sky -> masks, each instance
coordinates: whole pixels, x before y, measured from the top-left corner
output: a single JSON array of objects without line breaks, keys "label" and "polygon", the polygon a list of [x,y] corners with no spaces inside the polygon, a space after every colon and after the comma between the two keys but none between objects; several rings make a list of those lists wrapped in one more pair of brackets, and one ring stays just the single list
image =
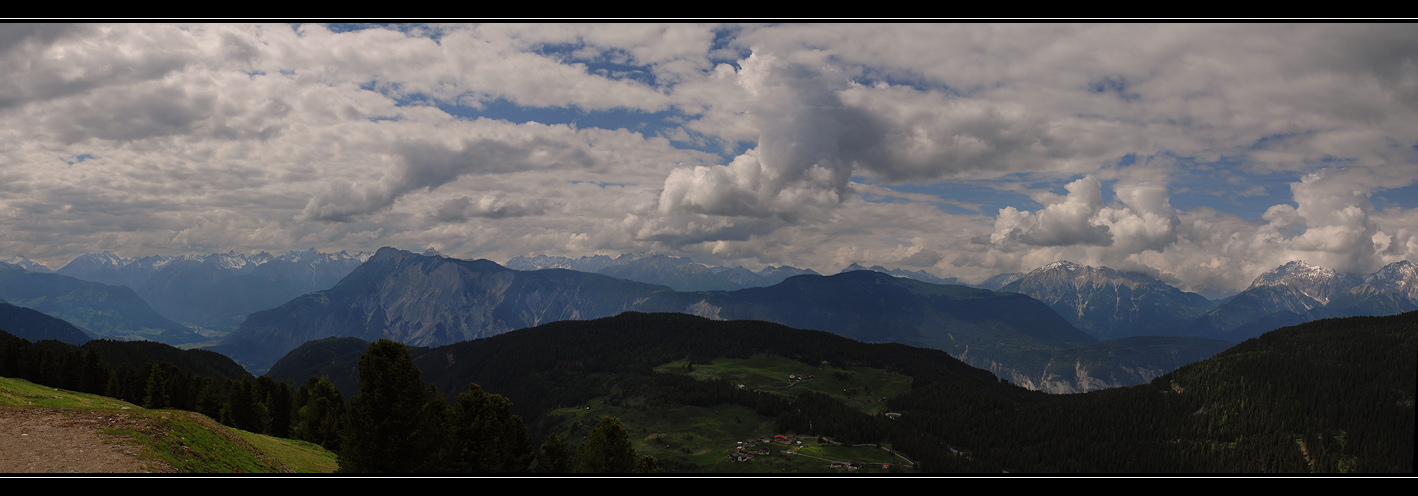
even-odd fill
[{"label": "sky", "polygon": [[1061,260],[1146,273],[1183,289],[1215,296],[1244,289],[1258,274],[1295,259],[1360,275],[1418,255],[1418,26],[1400,24],[581,24],[452,25],[22,24],[0,26],[0,256],[22,255],[56,269],[83,253],[110,251],[124,257],[293,250],[372,251],[384,246],[504,262],[514,256],[655,253],[689,257],[710,265],[790,265],[831,274],[852,263],[916,270],[972,282]]}]

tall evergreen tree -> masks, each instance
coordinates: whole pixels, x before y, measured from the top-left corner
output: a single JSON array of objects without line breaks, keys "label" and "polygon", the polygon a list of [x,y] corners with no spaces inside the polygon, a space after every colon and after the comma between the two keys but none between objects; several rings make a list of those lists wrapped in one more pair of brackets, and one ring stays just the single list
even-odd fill
[{"label": "tall evergreen tree", "polygon": [[360,393],[349,402],[339,456],[341,472],[394,473],[426,473],[443,471],[438,464],[446,402],[430,386],[426,386],[405,345],[382,338],[371,345],[359,361]]},{"label": "tall evergreen tree", "polygon": [[535,472],[541,474],[547,474],[566,473],[570,471],[570,457],[564,439],[559,435],[554,433],[549,435],[542,445],[536,456],[536,465]]},{"label": "tall evergreen tree", "polygon": [[265,433],[272,436],[285,438],[290,437],[290,429],[292,421],[293,400],[291,391],[286,383],[276,381],[265,375],[257,378],[257,396],[267,410],[270,416]]},{"label": "tall evergreen tree", "polygon": [[306,385],[301,387],[298,392],[297,412],[293,434],[298,438],[319,444],[329,450],[339,453],[341,424],[345,410],[345,406],[342,395],[327,376],[310,378]]},{"label": "tall evergreen tree", "polygon": [[530,461],[527,431],[520,417],[511,413],[511,402],[501,395],[488,394],[476,384],[470,384],[467,390],[457,397],[450,417],[449,442],[445,467],[452,472],[467,473],[513,473],[525,471]]},{"label": "tall evergreen tree", "polygon": [[604,415],[585,443],[578,448],[575,458],[574,466],[576,473],[631,473],[635,471],[638,461],[627,432],[619,418]]}]

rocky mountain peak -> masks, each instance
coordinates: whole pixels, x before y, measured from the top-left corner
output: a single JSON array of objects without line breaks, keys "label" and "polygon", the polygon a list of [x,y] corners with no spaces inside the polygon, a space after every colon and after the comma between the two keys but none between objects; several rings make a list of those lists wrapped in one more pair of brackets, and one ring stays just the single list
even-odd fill
[{"label": "rocky mountain peak", "polygon": [[1418,266],[1406,260],[1402,260],[1388,265],[1364,279],[1364,284],[1382,292],[1396,294],[1418,303]]},{"label": "rocky mountain peak", "polygon": [[1289,286],[1322,303],[1327,303],[1331,298],[1364,283],[1359,277],[1351,274],[1343,273],[1310,264],[1304,261],[1292,261],[1265,273],[1256,278],[1248,289],[1266,286]]},{"label": "rocky mountain peak", "polygon": [[1061,270],[1074,271],[1091,267],[1084,266],[1074,263],[1066,261],[1056,261],[1036,269],[1036,271],[1046,271]]},{"label": "rocky mountain peak", "polygon": [[0,263],[11,264],[32,272],[47,273],[55,272],[54,270],[42,264],[33,261],[21,255],[17,255],[4,259],[0,259]]}]

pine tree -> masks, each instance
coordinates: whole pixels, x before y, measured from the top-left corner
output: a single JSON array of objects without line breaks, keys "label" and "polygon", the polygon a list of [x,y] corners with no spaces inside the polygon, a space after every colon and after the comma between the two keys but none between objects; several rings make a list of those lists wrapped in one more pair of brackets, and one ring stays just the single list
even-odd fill
[{"label": "pine tree", "polygon": [[636,468],[636,473],[651,474],[655,474],[664,473],[664,470],[658,465],[658,461],[653,456],[645,455],[638,460]]},{"label": "pine tree", "polygon": [[619,418],[604,415],[585,443],[578,448],[575,458],[574,466],[576,473],[633,473],[637,466],[637,459],[627,432]]},{"label": "pine tree", "polygon": [[371,345],[359,361],[360,394],[349,401],[339,455],[341,472],[395,473],[430,473],[444,470],[438,464],[442,438],[443,419],[446,403],[430,386],[426,386],[412,360],[411,354],[403,344],[384,338]]},{"label": "pine tree", "polygon": [[536,456],[536,473],[544,474],[567,473],[570,469],[570,457],[564,439],[560,435],[553,433],[545,440]]},{"label": "pine tree", "polygon": [[327,376],[309,379],[308,383],[300,388],[298,394],[299,401],[293,433],[297,438],[317,443],[329,450],[339,452],[340,445],[341,422],[345,412],[345,406],[342,395]]},{"label": "pine tree", "polygon": [[470,384],[468,390],[457,396],[450,418],[448,451],[446,455],[447,470],[460,473],[513,473],[525,471],[530,461],[526,429],[520,417],[511,413],[511,402],[501,395],[488,394],[476,384]]}]

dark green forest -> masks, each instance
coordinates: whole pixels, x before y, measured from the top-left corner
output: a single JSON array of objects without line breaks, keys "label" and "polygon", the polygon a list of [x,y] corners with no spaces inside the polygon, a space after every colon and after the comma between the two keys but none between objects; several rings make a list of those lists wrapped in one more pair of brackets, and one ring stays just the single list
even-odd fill
[{"label": "dark green forest", "polygon": [[[369,344],[356,363],[330,361],[349,352],[321,354],[318,347],[303,351],[321,363],[291,364],[292,370],[358,370],[352,398],[326,377],[226,376],[229,370],[190,351],[140,352],[121,343],[96,341],[80,346],[0,335],[0,374],[64,388],[117,397],[146,407],[190,409],[245,430],[314,441],[340,454],[342,471],[390,473],[505,473],[610,470],[623,472],[694,471],[681,462],[626,454],[621,420],[605,417],[595,429],[595,444],[570,445],[559,432],[553,409],[597,399],[651,410],[676,405],[738,405],[773,419],[779,431],[832,438],[849,443],[885,443],[912,458],[924,473],[1412,473],[1415,379],[1418,375],[1418,311],[1396,316],[1329,319],[1273,331],[1142,385],[1070,395],[1047,395],[1013,386],[938,351],[893,344],[864,344],[834,335],[754,321],[715,321],[679,314],[629,314],[588,321],[564,321],[432,349],[416,349],[386,340]],[[809,367],[865,366],[910,377],[910,391],[885,400],[893,416],[869,415],[819,392],[789,396],[738,389],[728,382],[653,371],[665,363],[703,363],[760,354],[787,357]],[[588,464],[587,453],[619,453],[613,465]]]}]

